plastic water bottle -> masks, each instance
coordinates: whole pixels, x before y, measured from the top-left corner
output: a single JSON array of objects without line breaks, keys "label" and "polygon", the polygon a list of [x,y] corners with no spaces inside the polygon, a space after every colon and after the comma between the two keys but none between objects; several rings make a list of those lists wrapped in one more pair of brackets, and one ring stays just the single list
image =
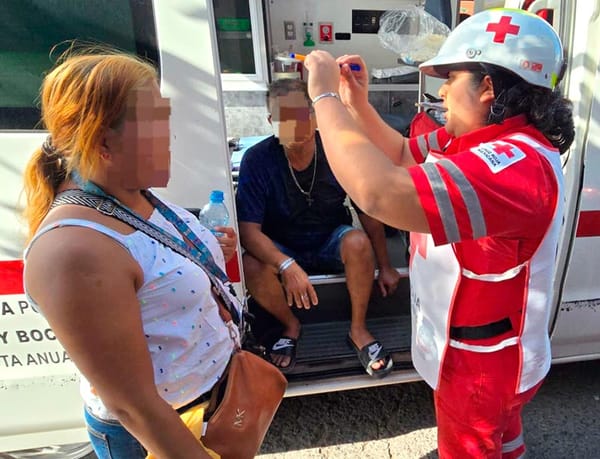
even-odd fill
[{"label": "plastic water bottle", "polygon": [[200,223],[211,231],[214,235],[219,237],[224,234],[213,229],[217,226],[228,226],[229,222],[229,213],[224,203],[224,193],[219,190],[212,190],[210,194],[209,201],[201,210],[199,216]]}]

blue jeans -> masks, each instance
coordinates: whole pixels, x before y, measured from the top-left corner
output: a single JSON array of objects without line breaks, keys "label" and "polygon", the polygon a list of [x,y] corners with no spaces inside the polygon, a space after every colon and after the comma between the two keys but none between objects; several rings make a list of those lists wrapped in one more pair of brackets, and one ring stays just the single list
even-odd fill
[{"label": "blue jeans", "polygon": [[138,440],[125,429],[118,421],[110,420],[103,420],[98,418],[89,412],[88,408],[85,408],[85,419],[90,440],[98,459],[144,459],[147,454],[145,450]]},{"label": "blue jeans", "polygon": [[297,251],[284,246],[274,241],[274,243],[279,250],[288,256],[293,257],[300,266],[309,274],[322,274],[339,273],[344,272],[344,266],[341,257],[341,242],[343,238],[349,231],[358,229],[348,225],[339,225],[331,234],[324,244],[312,251]]}]

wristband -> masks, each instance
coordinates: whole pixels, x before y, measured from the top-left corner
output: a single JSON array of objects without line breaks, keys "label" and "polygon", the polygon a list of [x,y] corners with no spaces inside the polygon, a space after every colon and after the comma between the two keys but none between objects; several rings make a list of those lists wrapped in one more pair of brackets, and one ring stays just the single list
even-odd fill
[{"label": "wristband", "polygon": [[339,94],[336,92],[326,92],[317,96],[313,99],[312,100],[312,104],[313,106],[320,100],[327,97],[331,97],[336,98],[336,99],[341,101]]},{"label": "wristband", "polygon": [[291,257],[288,258],[281,262],[278,268],[278,272],[279,276],[281,274],[295,262],[295,259]]}]

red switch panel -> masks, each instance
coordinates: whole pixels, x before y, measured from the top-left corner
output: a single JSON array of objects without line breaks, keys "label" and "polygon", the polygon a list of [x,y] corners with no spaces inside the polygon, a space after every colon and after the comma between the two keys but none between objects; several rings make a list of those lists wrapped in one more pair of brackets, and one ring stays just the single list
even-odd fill
[{"label": "red switch panel", "polygon": [[319,22],[319,42],[324,43],[329,43],[333,42],[334,38],[333,31],[333,22]]}]

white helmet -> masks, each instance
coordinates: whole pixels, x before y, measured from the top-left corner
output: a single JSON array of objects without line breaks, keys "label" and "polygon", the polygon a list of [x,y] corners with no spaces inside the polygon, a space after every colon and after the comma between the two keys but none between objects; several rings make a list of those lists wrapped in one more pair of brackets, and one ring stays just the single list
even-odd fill
[{"label": "white helmet", "polygon": [[531,84],[552,89],[556,86],[562,73],[563,63],[563,50],[561,42],[557,34],[550,24],[540,17],[522,10],[497,8],[483,11],[472,16],[460,24],[451,32],[435,57],[424,62],[418,67],[423,73],[434,77],[447,78],[449,69],[443,69],[447,66],[475,63],[491,64],[509,70]]}]

